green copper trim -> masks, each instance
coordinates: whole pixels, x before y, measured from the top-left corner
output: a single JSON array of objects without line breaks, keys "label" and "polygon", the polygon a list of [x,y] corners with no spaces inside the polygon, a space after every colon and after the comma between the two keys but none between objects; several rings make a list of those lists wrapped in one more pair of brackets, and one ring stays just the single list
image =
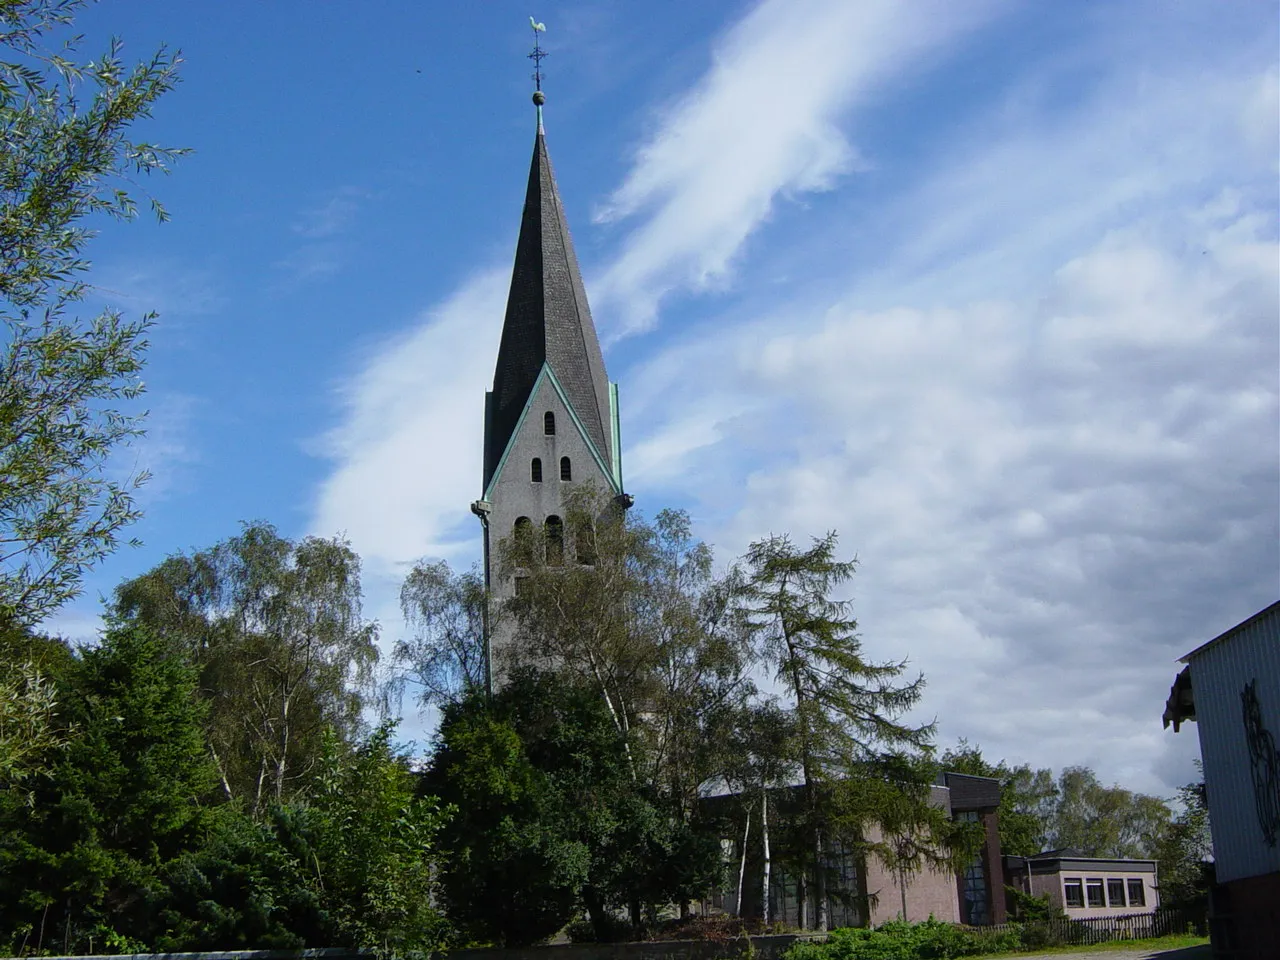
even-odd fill
[{"label": "green copper trim", "polygon": [[621,447],[620,442],[620,414],[618,385],[610,382],[611,434],[611,449],[613,468],[613,477],[618,490],[623,490]]},{"label": "green copper trim", "polygon": [[[559,397],[601,472],[614,488],[614,493],[619,495],[622,491],[620,481],[605,463],[578,417],[564,390],[549,365],[544,363],[530,391],[528,400],[519,417],[483,497],[484,500],[491,500],[491,495],[501,476],[507,460],[531,408],[543,378],[548,379]],[[616,422],[616,405],[614,418]],[[611,390],[611,404],[613,399]]]}]

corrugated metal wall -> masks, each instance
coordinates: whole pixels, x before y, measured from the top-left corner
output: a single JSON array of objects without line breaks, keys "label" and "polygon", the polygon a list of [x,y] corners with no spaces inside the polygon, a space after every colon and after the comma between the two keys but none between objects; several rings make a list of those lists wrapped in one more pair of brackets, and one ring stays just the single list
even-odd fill
[{"label": "corrugated metal wall", "polygon": [[1242,629],[1190,657],[1191,678],[1208,795],[1218,882],[1228,881],[1280,871],[1280,832],[1274,845],[1268,844],[1262,821],[1267,816],[1265,810],[1260,816],[1258,795],[1261,791],[1264,803],[1280,810],[1280,756],[1272,756],[1270,765],[1258,762],[1250,751],[1242,699],[1246,685],[1254,682],[1263,725],[1271,736],[1272,748],[1280,748],[1280,607],[1275,607]]}]

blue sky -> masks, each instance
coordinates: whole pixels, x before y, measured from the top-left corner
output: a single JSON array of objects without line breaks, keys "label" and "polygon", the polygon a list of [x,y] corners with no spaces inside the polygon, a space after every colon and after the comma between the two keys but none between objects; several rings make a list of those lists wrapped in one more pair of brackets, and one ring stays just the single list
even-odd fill
[{"label": "blue sky", "polygon": [[398,637],[397,582],[417,557],[476,560],[483,395],[492,373],[533,134],[528,14],[546,22],[547,137],[612,376],[621,386],[626,483],[643,510],[682,505],[725,561],[770,531],[804,538],[834,528],[861,565],[853,593],[866,649],[878,658],[906,657],[930,679],[922,717],[938,716],[944,745],[966,736],[994,756],[1056,767],[1087,762],[1106,779],[1164,794],[1191,777],[1196,738],[1161,731],[1159,718],[1178,656],[1275,599],[1280,588],[1280,249],[1277,245],[1277,15],[1274,3],[1037,4],[798,0],[758,3],[344,4],[107,0],[80,18],[89,51],[114,32],[138,58],[163,41],[184,51],[183,84],[159,105],[146,136],[196,151],[151,187],[172,212],[171,224],[106,225],[90,251],[101,297],[128,312],[160,310],[147,372],[152,432],[121,464],[151,469],[138,548],[111,557],[52,626],[75,638],[93,637],[100,594],[172,552],[202,547],[235,533],[241,520],[270,519],[288,536],[346,534],[364,558],[368,613],[381,621],[386,645]]}]

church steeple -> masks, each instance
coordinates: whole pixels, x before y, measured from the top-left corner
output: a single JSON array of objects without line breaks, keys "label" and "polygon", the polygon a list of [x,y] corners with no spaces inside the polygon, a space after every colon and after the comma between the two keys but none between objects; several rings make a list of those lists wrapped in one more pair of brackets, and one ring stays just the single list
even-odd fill
[{"label": "church steeple", "polygon": [[627,510],[634,501],[623,489],[617,386],[610,384],[548,153],[542,119],[541,59],[546,55],[536,40],[545,27],[533,19],[537,129],[492,390],[486,393],[482,497],[471,505],[482,524],[488,604],[485,623],[487,683],[499,683],[504,668],[493,657],[516,640],[509,623],[492,627],[488,614],[519,593],[522,570],[503,569],[499,545],[520,530],[543,529],[551,563],[555,542],[557,562],[595,564],[588,542],[565,537],[565,522],[577,491],[593,491],[610,499],[608,510]]},{"label": "church steeple", "polygon": [[483,486],[488,491],[544,366],[550,370],[597,457],[616,475],[611,396],[603,358],[547,149],[541,116],[543,97],[539,89],[534,98],[538,108],[538,124],[492,392],[487,396]]}]

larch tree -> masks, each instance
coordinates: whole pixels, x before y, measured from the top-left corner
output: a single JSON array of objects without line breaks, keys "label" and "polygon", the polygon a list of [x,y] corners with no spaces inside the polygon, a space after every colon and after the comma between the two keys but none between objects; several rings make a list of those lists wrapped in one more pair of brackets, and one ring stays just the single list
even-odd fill
[{"label": "larch tree", "polygon": [[801,774],[808,818],[809,854],[808,874],[814,887],[802,900],[813,904],[816,929],[827,928],[828,815],[823,811],[825,785],[847,777],[861,765],[890,752],[928,750],[935,725],[914,726],[900,721],[903,714],[921,699],[924,677],[903,681],[904,661],[876,663],[863,656],[850,603],[835,595],[854,575],[856,561],[838,561],[836,533],[815,539],[808,549],[800,549],[786,536],[771,536],[751,544],[745,558],[747,584],[743,601],[756,638],[759,656],[786,694],[795,713],[797,761]]}]

